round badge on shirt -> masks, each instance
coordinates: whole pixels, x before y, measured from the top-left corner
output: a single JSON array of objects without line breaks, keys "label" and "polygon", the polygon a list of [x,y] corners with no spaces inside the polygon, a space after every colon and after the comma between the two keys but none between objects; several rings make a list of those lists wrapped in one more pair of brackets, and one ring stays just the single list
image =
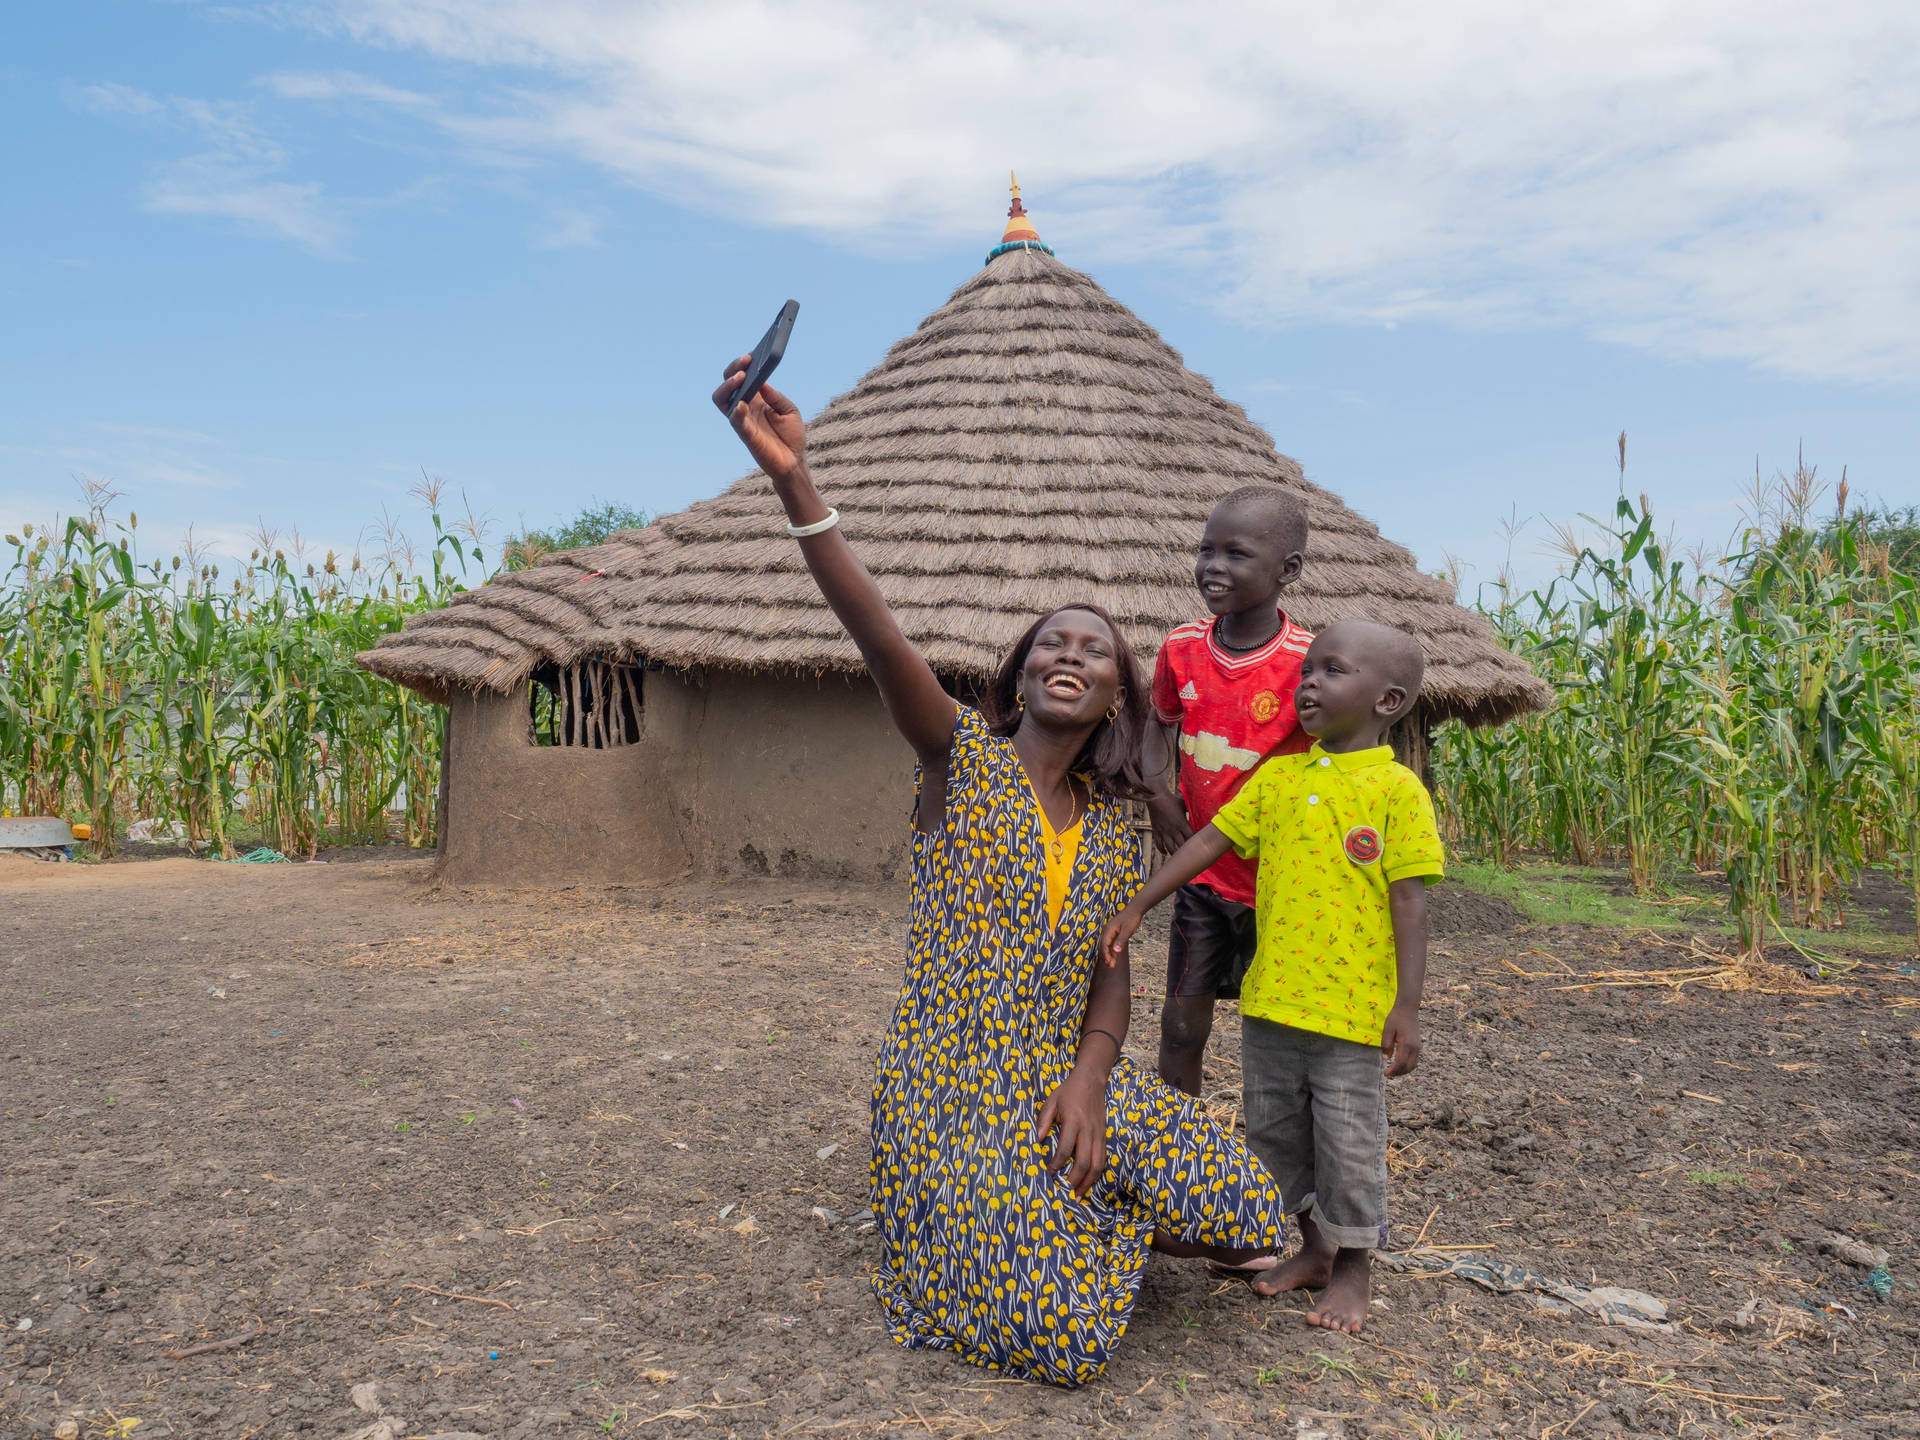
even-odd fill
[{"label": "round badge on shirt", "polygon": [[1349,860],[1362,866],[1374,864],[1380,859],[1383,849],[1382,837],[1375,827],[1362,825],[1354,827],[1347,832],[1344,838],[1344,848]]},{"label": "round badge on shirt", "polygon": [[1270,689],[1257,692],[1249,703],[1249,713],[1255,722],[1261,724],[1271,723],[1279,714],[1281,709],[1281,703],[1277,695]]}]

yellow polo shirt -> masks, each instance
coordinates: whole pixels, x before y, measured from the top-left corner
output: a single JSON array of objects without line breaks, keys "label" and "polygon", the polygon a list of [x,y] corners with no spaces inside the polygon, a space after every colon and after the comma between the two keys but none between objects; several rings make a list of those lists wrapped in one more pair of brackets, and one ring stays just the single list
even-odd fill
[{"label": "yellow polo shirt", "polygon": [[1388,899],[1389,883],[1414,876],[1437,881],[1444,869],[1431,799],[1418,777],[1385,747],[1328,755],[1316,743],[1307,753],[1270,758],[1212,820],[1243,857],[1259,860],[1256,892],[1257,950],[1239,999],[1242,1014],[1363,1044],[1378,1044],[1397,991],[1396,955]]}]

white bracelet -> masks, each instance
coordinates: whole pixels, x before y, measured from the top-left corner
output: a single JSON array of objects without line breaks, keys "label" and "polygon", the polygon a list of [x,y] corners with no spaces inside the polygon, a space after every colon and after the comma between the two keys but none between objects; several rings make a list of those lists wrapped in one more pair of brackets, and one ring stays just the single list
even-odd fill
[{"label": "white bracelet", "polygon": [[787,533],[796,539],[808,537],[822,533],[836,526],[840,518],[837,508],[830,508],[826,517],[819,521],[803,526],[788,524]]}]

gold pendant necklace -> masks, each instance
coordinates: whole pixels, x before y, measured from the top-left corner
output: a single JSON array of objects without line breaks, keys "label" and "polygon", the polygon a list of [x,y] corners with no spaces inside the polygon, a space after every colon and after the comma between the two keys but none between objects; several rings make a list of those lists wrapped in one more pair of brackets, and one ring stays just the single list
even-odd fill
[{"label": "gold pendant necklace", "polygon": [[1069,779],[1070,809],[1070,817],[1067,825],[1053,834],[1049,840],[1053,861],[1058,862],[1064,859],[1064,844],[1066,834],[1071,831],[1079,816],[1079,798]]}]

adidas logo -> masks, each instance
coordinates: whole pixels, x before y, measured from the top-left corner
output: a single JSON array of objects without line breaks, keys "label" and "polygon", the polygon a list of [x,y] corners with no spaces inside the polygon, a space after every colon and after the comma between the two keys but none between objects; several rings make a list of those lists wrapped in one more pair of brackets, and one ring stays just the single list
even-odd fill
[{"label": "adidas logo", "polygon": [[1179,695],[1182,700],[1194,700],[1199,699],[1197,689],[1190,679],[1180,690]]}]

